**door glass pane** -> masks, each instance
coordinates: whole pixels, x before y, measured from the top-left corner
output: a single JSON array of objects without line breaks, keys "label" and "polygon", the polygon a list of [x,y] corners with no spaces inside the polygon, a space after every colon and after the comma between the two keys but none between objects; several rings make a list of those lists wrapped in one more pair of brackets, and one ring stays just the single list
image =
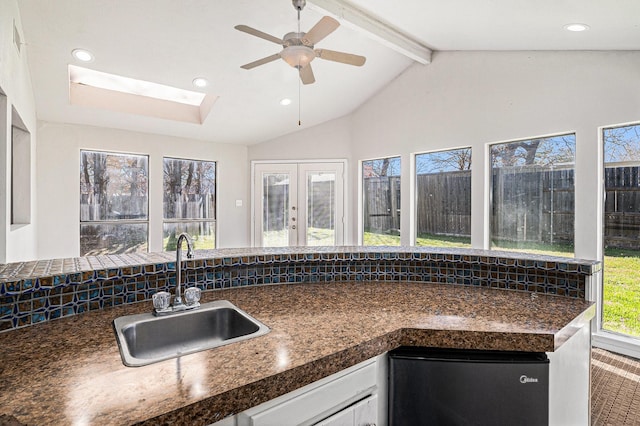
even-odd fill
[{"label": "door glass pane", "polygon": [[416,155],[416,246],[438,246],[471,247],[471,148],[464,148]]},{"label": "door glass pane", "polygon": [[307,231],[306,240],[308,246],[330,246],[335,245],[335,190],[336,176],[334,173],[320,172],[312,172],[307,174]]},{"label": "door glass pane", "polygon": [[363,194],[363,245],[400,245],[400,203],[401,163],[400,157],[367,160],[362,162]]},{"label": "door glass pane", "polygon": [[289,202],[290,178],[289,174],[283,173],[265,173],[263,176],[263,205],[262,226],[263,232],[262,239],[264,247],[284,247],[289,245]]},{"label": "door glass pane", "polygon": [[604,240],[603,305],[602,329],[640,338],[640,125],[603,129],[605,171]]},{"label": "door glass pane", "polygon": [[518,141],[491,145],[492,184],[491,229],[491,248],[495,249],[520,251],[570,257],[574,255],[574,181],[575,133],[558,136]]}]

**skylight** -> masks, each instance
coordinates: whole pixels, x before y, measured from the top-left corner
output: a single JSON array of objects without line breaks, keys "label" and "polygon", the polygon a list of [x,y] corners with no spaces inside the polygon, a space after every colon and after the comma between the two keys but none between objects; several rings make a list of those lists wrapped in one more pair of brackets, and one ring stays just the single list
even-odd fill
[{"label": "skylight", "polygon": [[70,102],[75,105],[91,106],[121,112],[130,113],[180,121],[195,122],[201,124],[207,116],[217,97],[203,93],[178,88],[151,82],[93,70],[69,64]]},{"label": "skylight", "polygon": [[130,78],[89,69],[72,65],[69,65],[69,70],[70,82],[126,93],[187,104],[200,106],[206,94],[181,89],[147,81]]}]

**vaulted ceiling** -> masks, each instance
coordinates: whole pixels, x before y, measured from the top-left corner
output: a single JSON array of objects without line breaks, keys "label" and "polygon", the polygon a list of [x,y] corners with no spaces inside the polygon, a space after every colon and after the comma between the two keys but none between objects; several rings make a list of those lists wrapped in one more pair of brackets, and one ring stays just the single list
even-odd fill
[{"label": "vaulted ceiling", "polygon": [[[317,59],[313,62],[316,84],[300,85],[297,71],[279,60],[246,71],[241,65],[281,51],[280,46],[235,30],[234,25],[244,24],[278,37],[297,29],[296,14],[290,0],[55,0],[19,0],[25,44],[35,93],[38,118],[42,120],[102,126],[226,143],[253,144],[342,116],[351,112],[415,62],[411,59],[340,13],[340,7],[345,6],[389,27],[418,44],[435,51],[456,50],[640,50],[640,0],[603,0],[406,0],[402,2],[383,0],[310,0],[301,14],[301,31],[307,31],[324,15],[334,15],[343,25],[315,46],[367,56],[366,65],[357,67]],[[69,63],[96,70],[190,90],[202,91],[219,96],[204,124],[193,124],[69,104]],[[86,65],[80,64],[70,55],[74,48],[88,49],[96,58]],[[563,25],[576,22],[589,24],[590,30],[577,33],[566,31]],[[192,81],[196,77],[205,77],[211,83],[204,89],[193,88]],[[278,102],[289,97],[293,103],[284,107]]]}]

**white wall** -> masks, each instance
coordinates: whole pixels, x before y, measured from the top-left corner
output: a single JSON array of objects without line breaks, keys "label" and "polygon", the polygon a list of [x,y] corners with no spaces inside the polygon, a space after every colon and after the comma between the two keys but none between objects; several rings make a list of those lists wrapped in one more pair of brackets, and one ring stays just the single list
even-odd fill
[{"label": "white wall", "polygon": [[[36,259],[36,233],[35,166],[36,112],[25,46],[22,46],[20,54],[14,43],[14,21],[20,35],[24,39],[17,0],[1,0],[0,5],[0,263]],[[11,126],[13,108],[18,113],[24,125],[31,135],[31,156],[29,165],[31,172],[31,220],[29,224],[12,225],[10,200],[11,188]]]},{"label": "white wall", "polygon": [[[249,165],[246,146],[221,144],[105,128],[66,124],[39,122],[37,159],[38,173],[37,193],[39,206],[38,255],[42,259],[79,256],[79,223],[80,149],[89,149],[149,155],[149,201],[150,251],[162,251],[162,222],[163,216],[162,191],[163,156],[202,160],[217,161],[218,220],[217,241],[218,248],[249,246],[248,214],[249,210],[248,193]],[[236,207],[235,200],[243,200],[243,207]]]},{"label": "white wall", "polygon": [[298,160],[321,159],[349,159],[351,155],[351,124],[350,117],[346,116],[312,127],[255,145],[249,146],[249,160]]},{"label": "white wall", "polygon": [[[357,110],[345,121],[351,129],[343,129],[343,134],[349,134],[351,163],[349,176],[352,214],[349,221],[352,241],[357,241],[357,160],[401,155],[403,171],[402,192],[402,243],[410,244],[409,194],[410,190],[409,165],[411,153],[467,146],[473,147],[472,194],[472,245],[477,248],[488,247],[488,236],[487,145],[491,143],[568,132],[577,132],[576,173],[576,257],[598,259],[601,253],[601,210],[598,206],[602,197],[600,164],[601,150],[597,127],[640,120],[640,52],[436,52],[430,65],[414,65]],[[315,154],[322,147],[327,147],[319,157],[326,158],[336,145],[331,131],[335,122],[313,128],[313,138],[307,139],[308,132],[299,132],[249,148],[251,159],[262,155],[295,157],[309,150]]]}]

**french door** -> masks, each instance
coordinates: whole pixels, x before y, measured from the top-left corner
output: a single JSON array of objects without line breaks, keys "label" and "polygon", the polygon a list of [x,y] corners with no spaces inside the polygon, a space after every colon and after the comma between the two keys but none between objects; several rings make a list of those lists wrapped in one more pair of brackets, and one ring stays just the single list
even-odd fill
[{"label": "french door", "polygon": [[344,240],[344,227],[343,223],[344,209],[344,182],[343,178],[344,164],[340,162],[302,163],[254,163],[253,200],[253,245],[261,247],[307,246],[327,246],[342,245]]}]

